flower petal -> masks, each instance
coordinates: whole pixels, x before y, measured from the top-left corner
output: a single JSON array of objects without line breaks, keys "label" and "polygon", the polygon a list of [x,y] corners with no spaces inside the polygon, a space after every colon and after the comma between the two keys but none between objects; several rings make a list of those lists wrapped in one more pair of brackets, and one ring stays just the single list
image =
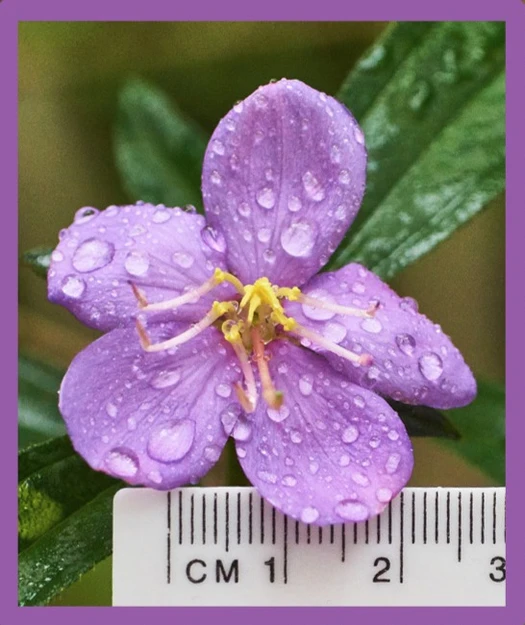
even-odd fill
[{"label": "flower petal", "polygon": [[203,197],[209,223],[223,233],[228,245],[228,263],[231,270],[246,284],[266,275],[272,282],[290,286],[302,284],[322,267],[336,248],[357,213],[364,192],[366,161],[363,133],[350,113],[342,104],[296,80],[283,80],[263,87],[235,106],[219,124],[208,145],[203,168]]},{"label": "flower petal", "polygon": [[269,364],[277,388],[284,392],[284,405],[277,411],[260,402],[254,414],[244,421],[240,420],[233,432],[241,464],[247,476],[263,497],[284,513],[302,521],[321,525],[351,521],[362,521],[380,512],[408,481],[413,465],[411,443],[398,416],[382,398],[349,382],[331,368],[324,358],[298,346],[272,344],[268,350],[274,355]]},{"label": "flower petal", "polygon": [[[132,291],[131,284],[141,289],[149,302],[154,303],[175,297],[185,290],[199,286],[211,276],[215,267],[225,268],[225,247],[218,247],[214,240],[208,245],[210,239],[203,217],[180,209],[140,203],[130,206],[110,207],[102,211],[89,207],[78,210],[73,225],[61,232],[59,244],[53,253],[48,278],[48,295],[50,300],[66,307],[78,318],[89,326],[102,330],[125,326],[137,311],[137,301]],[[177,312],[163,313],[166,320],[176,319],[194,321],[202,317],[219,294],[233,293],[232,287],[223,285],[198,302],[181,307]]]},{"label": "flower petal", "polygon": [[339,270],[318,275],[303,288],[303,292],[319,299],[325,299],[345,306],[365,309],[378,300],[380,306],[373,318],[363,318],[338,314],[293,303],[286,304],[287,311],[300,323],[308,326],[344,348],[361,354],[366,352],[374,358],[371,366],[358,366],[327,351],[311,346],[315,351],[321,351],[337,369],[344,372],[351,381],[402,402],[430,406],[443,409],[462,406],[470,403],[476,394],[476,381],[459,351],[437,325],[417,311],[417,303],[411,298],[401,298],[377,276],[355,262]]},{"label": "flower petal", "polygon": [[[106,472],[133,484],[140,484],[159,489],[168,489],[188,483],[196,483],[217,461],[239,411],[232,384],[239,376],[233,352],[215,328],[210,328],[174,352],[146,353],[141,350],[135,329],[115,329],[90,345],[74,359],[63,381],[60,392],[60,408],[75,448],[94,469]],[[173,323],[151,329],[156,342],[180,332],[182,324]]]}]

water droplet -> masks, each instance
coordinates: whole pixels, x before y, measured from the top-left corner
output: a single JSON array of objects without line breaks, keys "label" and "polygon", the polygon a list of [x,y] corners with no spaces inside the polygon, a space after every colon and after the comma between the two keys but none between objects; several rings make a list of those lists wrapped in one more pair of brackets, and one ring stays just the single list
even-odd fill
[{"label": "water droplet", "polygon": [[172,213],[170,210],[166,209],[159,209],[153,214],[152,219],[153,222],[158,224],[167,222],[171,217]]},{"label": "water droplet", "polygon": [[430,84],[424,80],[419,80],[414,85],[411,93],[408,98],[408,104],[410,109],[415,113],[421,113],[426,107],[431,100],[432,90]]},{"label": "water droplet", "polygon": [[267,107],[268,101],[266,97],[262,94],[256,94],[255,97],[255,103],[257,108],[263,109]]},{"label": "water droplet", "polygon": [[75,213],[74,220],[76,225],[79,225],[87,222],[93,219],[99,213],[98,209],[91,207],[84,207],[80,209]]},{"label": "water droplet", "polygon": [[241,101],[240,101],[236,103],[233,108],[236,113],[241,113],[244,107],[244,103]]},{"label": "water droplet", "polygon": [[64,260],[64,255],[60,251],[55,249],[51,254],[51,260],[55,262],[60,262]]},{"label": "water droplet", "polygon": [[124,264],[125,268],[128,273],[133,276],[140,277],[144,276],[148,272],[149,266],[149,260],[148,255],[144,252],[133,251],[127,254]]},{"label": "water droplet", "polygon": [[137,474],[139,467],[139,462],[136,456],[132,451],[125,448],[114,448],[106,455],[104,460],[106,465],[110,472],[120,478],[132,478]]},{"label": "water droplet", "polygon": [[301,521],[305,523],[312,523],[316,521],[319,517],[319,511],[314,507],[310,506],[303,509],[301,513]]},{"label": "water droplet", "polygon": [[334,144],[331,148],[330,152],[330,156],[332,163],[336,164],[340,163],[341,159],[341,152],[340,148],[336,145]]},{"label": "water droplet", "polygon": [[351,460],[350,456],[347,454],[343,454],[339,459],[339,464],[341,467],[345,467],[349,465]]},{"label": "water droplet", "polygon": [[300,444],[303,441],[301,433],[297,430],[292,430],[290,434],[290,438],[292,442],[296,444]]},{"label": "water droplet", "polygon": [[271,408],[267,408],[267,414],[270,419],[275,422],[278,423],[283,421],[289,416],[290,412],[289,408],[284,404],[277,410]]},{"label": "water droplet", "polygon": [[247,229],[242,232],[243,239],[247,242],[251,242],[252,240],[252,231]]},{"label": "water droplet", "polygon": [[288,366],[285,362],[281,362],[278,366],[278,369],[279,373],[284,374],[286,374],[288,371]]},{"label": "water droplet", "polygon": [[264,482],[266,483],[275,484],[277,481],[277,475],[274,474],[270,472],[262,470],[261,470],[257,472],[258,477]]},{"label": "water droplet", "polygon": [[359,502],[351,500],[344,500],[335,505],[335,512],[342,518],[349,521],[355,521],[353,522],[363,521],[367,519],[369,515],[369,510],[365,505]]},{"label": "water droplet", "polygon": [[218,252],[224,252],[226,249],[226,241],[224,237],[221,233],[210,226],[206,226],[201,232],[201,237],[205,244],[211,249]]},{"label": "water droplet", "polygon": [[111,418],[115,418],[117,416],[118,410],[117,406],[110,402],[106,404],[106,412]]},{"label": "water droplet", "polygon": [[313,376],[309,374],[304,374],[299,381],[299,389],[302,395],[307,396],[311,395],[313,388]]},{"label": "water droplet", "polygon": [[222,182],[222,178],[218,171],[214,170],[210,175],[210,179],[212,183],[218,186],[220,186]]},{"label": "water droplet", "polygon": [[179,368],[169,370],[164,370],[157,373],[150,383],[153,388],[160,389],[165,388],[173,386],[178,383],[181,377],[181,369]]},{"label": "water droplet", "polygon": [[269,187],[264,187],[258,191],[256,196],[257,202],[260,206],[266,209],[270,209],[274,207],[275,203],[275,195],[273,189]]},{"label": "water droplet", "polygon": [[365,407],[365,401],[362,396],[358,395],[354,397],[353,401],[356,407],[363,408]]},{"label": "water droplet", "polygon": [[285,475],[282,479],[281,481],[282,485],[289,487],[294,487],[297,483],[297,479],[292,475]]},{"label": "water droplet", "polygon": [[62,292],[67,296],[75,299],[80,297],[84,292],[86,286],[84,281],[80,278],[73,275],[69,275],[64,278],[62,282]]},{"label": "water droplet", "polygon": [[376,334],[382,331],[382,324],[377,318],[373,317],[371,318],[365,318],[360,324],[362,329],[370,333]]},{"label": "water droplet", "polygon": [[296,196],[291,195],[288,199],[288,208],[291,212],[295,212],[299,211],[302,207],[302,203],[300,199]]},{"label": "water droplet", "polygon": [[415,338],[408,334],[401,334],[396,336],[395,340],[397,345],[401,352],[409,356],[413,355],[416,345]]},{"label": "water droplet", "polygon": [[395,441],[399,439],[399,434],[395,429],[391,429],[388,433],[387,435],[390,440]]},{"label": "water droplet", "polygon": [[358,485],[364,487],[366,487],[370,485],[370,480],[365,474],[357,472],[352,474],[352,480]]},{"label": "water droplet", "polygon": [[270,264],[274,264],[276,260],[276,255],[274,251],[270,249],[266,249],[263,254],[263,257],[266,262]]},{"label": "water droplet", "polygon": [[435,381],[443,374],[443,363],[440,357],[436,354],[432,352],[431,353],[425,354],[420,358],[418,363],[421,374],[429,381]]},{"label": "water droplet", "polygon": [[211,445],[204,448],[204,458],[210,462],[215,462],[220,458],[221,452],[221,448],[216,445]]},{"label": "water droplet", "polygon": [[346,337],[347,331],[345,326],[337,322],[328,322],[323,329],[323,335],[329,340],[334,343],[338,344]]},{"label": "water droplet", "polygon": [[357,294],[362,294],[364,293],[366,289],[365,285],[361,282],[360,281],[356,281],[352,286],[352,291]]},{"label": "water droplet", "polygon": [[355,126],[354,129],[354,135],[355,139],[360,145],[364,145],[365,141],[365,137],[363,132],[359,126]]},{"label": "water droplet", "polygon": [[194,257],[186,252],[180,251],[176,252],[172,255],[172,259],[174,263],[185,269],[189,269],[194,263]]},{"label": "water droplet", "polygon": [[235,440],[243,442],[247,441],[251,438],[252,432],[252,426],[248,421],[244,420],[238,420],[233,430],[232,435]]},{"label": "water droplet", "polygon": [[372,71],[380,67],[386,59],[387,55],[386,49],[381,45],[372,48],[368,54],[358,62],[358,66],[360,70]]},{"label": "water droplet", "polygon": [[385,469],[388,474],[394,474],[398,469],[401,458],[400,454],[394,453],[389,456],[385,464]]},{"label": "water droplet", "polygon": [[150,471],[147,476],[150,481],[157,485],[161,484],[163,479],[162,476],[159,471],[153,470],[155,471]]},{"label": "water droplet", "polygon": [[227,436],[231,434],[234,427],[237,421],[238,413],[236,409],[230,407],[221,413],[221,422],[224,430]]},{"label": "water droplet", "polygon": [[311,462],[309,465],[309,470],[312,475],[314,475],[318,473],[320,467],[318,463],[316,462]]},{"label": "water droplet", "polygon": [[75,269],[81,273],[90,272],[104,267],[112,261],[114,254],[114,246],[108,242],[92,238],[85,241],[78,247],[73,256],[72,263]]},{"label": "water droplet", "polygon": [[316,237],[312,226],[306,222],[297,222],[290,226],[281,233],[280,241],[284,251],[292,257],[306,257],[310,255],[313,249]]},{"label": "water droplet", "polygon": [[351,176],[349,171],[345,169],[344,169],[340,171],[339,176],[339,182],[341,182],[341,184],[347,185],[349,184],[351,180]]},{"label": "water droplet", "polygon": [[262,243],[266,243],[270,240],[271,236],[271,230],[268,228],[260,228],[257,233],[257,237],[260,242]]},{"label": "water droplet", "polygon": [[352,443],[356,441],[359,436],[359,430],[354,425],[350,425],[343,431],[342,436],[342,441],[346,443]]},{"label": "water droplet", "polygon": [[212,142],[212,148],[213,152],[219,155],[224,155],[225,151],[225,147],[223,143],[219,140],[217,139]]},{"label": "water droplet", "polygon": [[315,201],[319,202],[323,200],[325,196],[325,192],[322,186],[315,176],[308,170],[303,176],[303,185],[306,192],[309,197]]},{"label": "water droplet", "polygon": [[130,416],[127,420],[127,424],[128,428],[129,431],[133,431],[136,429],[137,425],[135,418],[131,417]]},{"label": "water droplet", "polygon": [[381,442],[381,440],[380,438],[376,436],[372,436],[369,441],[369,445],[372,449],[376,449],[380,446]]},{"label": "water droplet", "polygon": [[[313,320],[329,320],[335,316],[335,312],[304,304],[302,306],[302,310],[305,316]],[[329,303],[333,303],[333,300],[329,293],[323,290],[319,289],[317,290],[313,290],[307,293],[308,296],[321,301]]]},{"label": "water droplet", "polygon": [[399,305],[400,308],[408,312],[413,312],[417,313],[418,311],[418,304],[416,300],[410,297],[405,297],[400,300]]},{"label": "water droplet", "polygon": [[147,451],[150,457],[160,462],[169,463],[179,461],[187,455],[193,445],[195,434],[195,422],[188,419],[184,419],[169,426],[164,426],[153,432],[148,441]]},{"label": "water droplet", "polygon": [[251,213],[251,208],[249,204],[245,202],[241,202],[243,203],[240,203],[237,209],[238,213],[243,217],[249,217]]},{"label": "water droplet", "polygon": [[215,391],[217,395],[223,398],[228,398],[231,394],[232,390],[230,385],[224,383],[220,383],[215,387]]},{"label": "water droplet", "polygon": [[392,499],[393,495],[392,491],[390,489],[386,488],[379,488],[376,492],[376,497],[379,502],[383,503],[387,503]]}]

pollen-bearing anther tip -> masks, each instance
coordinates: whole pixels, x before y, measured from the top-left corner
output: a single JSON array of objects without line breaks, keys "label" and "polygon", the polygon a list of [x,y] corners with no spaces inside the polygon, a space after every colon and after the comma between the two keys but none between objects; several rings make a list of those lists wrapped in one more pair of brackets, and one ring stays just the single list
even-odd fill
[{"label": "pollen-bearing anther tip", "polygon": [[364,355],[360,355],[359,359],[358,364],[364,366],[369,366],[373,363],[373,359],[372,355],[368,354],[362,354]]},{"label": "pollen-bearing anther tip", "polygon": [[372,317],[374,317],[380,306],[380,302],[376,300],[372,303],[371,303],[369,307],[366,311],[367,316]]}]

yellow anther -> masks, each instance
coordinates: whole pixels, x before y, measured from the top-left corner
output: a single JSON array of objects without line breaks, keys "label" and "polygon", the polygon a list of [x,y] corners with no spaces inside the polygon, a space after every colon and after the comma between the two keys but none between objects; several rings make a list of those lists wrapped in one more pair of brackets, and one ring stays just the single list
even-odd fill
[{"label": "yellow anther", "polygon": [[300,298],[301,294],[301,290],[296,286],[292,288],[286,287],[282,287],[277,290],[277,296],[286,298],[290,301],[296,301]]},{"label": "yellow anther", "polygon": [[212,308],[212,312],[217,318],[229,312],[235,311],[235,306],[233,302],[228,301],[224,302],[214,301]]},{"label": "yellow anther", "polygon": [[243,285],[240,280],[230,273],[226,272],[219,268],[216,268],[213,276],[216,284],[221,284],[224,282],[228,282],[234,286],[240,294],[244,294],[245,290]]},{"label": "yellow anther", "polygon": [[298,325],[296,320],[295,319],[291,317],[287,317],[285,322],[283,323],[282,323],[284,331],[293,331],[297,326]]},{"label": "yellow anther", "polygon": [[233,344],[234,343],[242,344],[242,338],[241,334],[244,324],[240,320],[237,324],[232,320],[227,320],[222,324],[221,329],[226,340]]}]

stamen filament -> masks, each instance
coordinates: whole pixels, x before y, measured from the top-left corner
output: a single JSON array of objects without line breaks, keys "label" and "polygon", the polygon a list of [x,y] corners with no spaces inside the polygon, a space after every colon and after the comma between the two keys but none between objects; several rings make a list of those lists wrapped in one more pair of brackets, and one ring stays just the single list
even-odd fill
[{"label": "stamen filament", "polygon": [[358,364],[367,366],[371,364],[373,360],[372,356],[369,354],[357,354],[338,345],[327,339],[322,335],[299,324],[297,324],[293,330],[293,332],[302,337],[345,359]]},{"label": "stamen filament", "polygon": [[310,307],[330,311],[339,314],[360,317],[373,317],[378,307],[378,303],[375,303],[367,309],[362,309],[343,306],[336,303],[328,302],[317,299],[301,293],[295,300]]},{"label": "stamen filament", "polygon": [[198,322],[184,332],[168,340],[156,344],[152,344],[141,321],[137,319],[136,325],[141,345],[144,350],[148,352],[157,352],[167,350],[173,348],[190,340],[195,337],[210,326],[229,310],[234,305],[230,302],[214,302],[210,311]]},{"label": "stamen filament", "polygon": [[257,327],[252,330],[253,345],[262,387],[263,391],[263,397],[270,407],[277,410],[282,406],[284,398],[283,392],[276,390],[271,377],[264,351],[264,345]]},{"label": "stamen filament", "polygon": [[244,376],[246,387],[246,392],[239,383],[235,386],[236,392],[240,402],[244,410],[249,413],[254,412],[257,402],[257,388],[254,373],[247,354],[241,343],[231,342],[232,346],[240,363],[241,369]]}]

